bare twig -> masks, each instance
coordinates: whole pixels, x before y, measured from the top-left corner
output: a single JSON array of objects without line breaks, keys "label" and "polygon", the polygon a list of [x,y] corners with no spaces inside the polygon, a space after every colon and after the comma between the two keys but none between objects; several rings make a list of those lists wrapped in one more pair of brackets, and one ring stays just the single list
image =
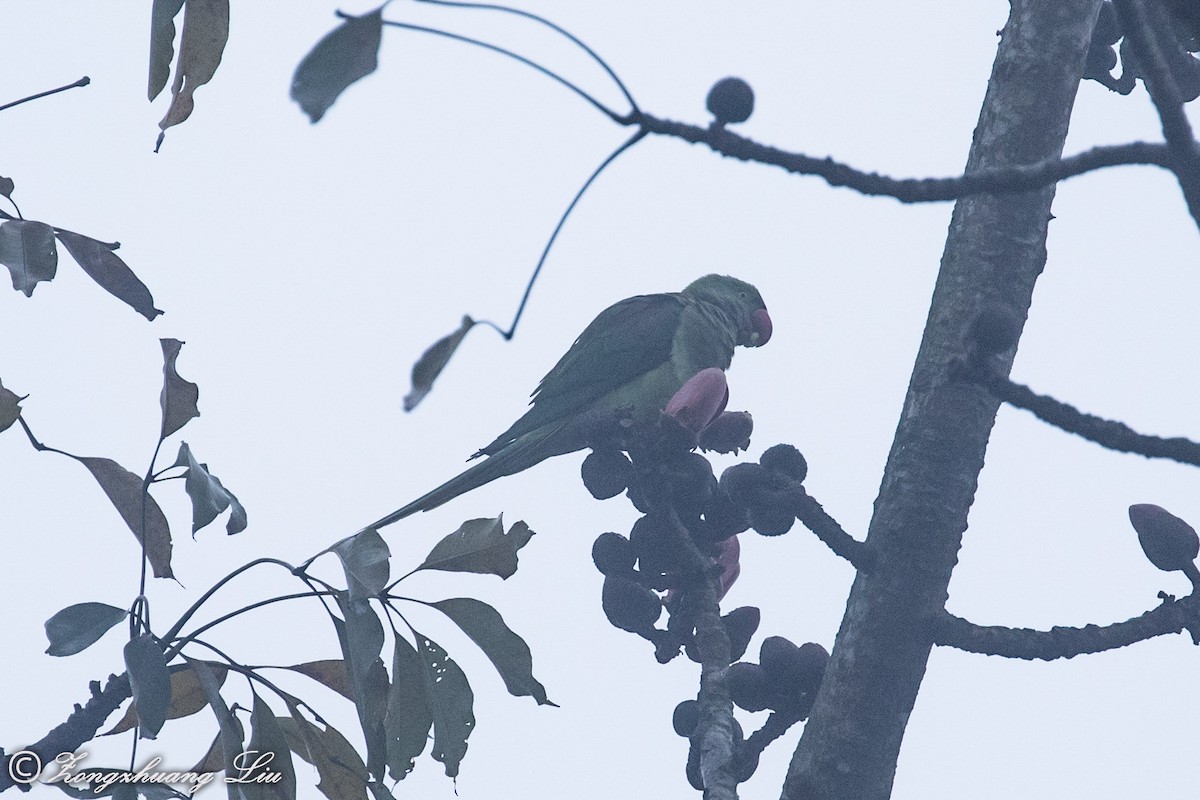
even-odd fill
[{"label": "bare twig", "polygon": [[1048,631],[998,626],[980,626],[947,612],[933,625],[933,637],[935,644],[975,653],[1027,660],[1053,660],[1112,650],[1163,635],[1188,631],[1194,643],[1200,644],[1200,599],[1194,595],[1177,600],[1166,596],[1161,606],[1132,619],[1103,626],[1089,625],[1080,628],[1055,627]]},{"label": "bare twig", "polygon": [[27,102],[35,100],[58,93],[74,88],[83,87],[90,84],[90,78],[87,76],[83,76],[75,82],[53,89],[42,92],[0,105],[0,112]]}]

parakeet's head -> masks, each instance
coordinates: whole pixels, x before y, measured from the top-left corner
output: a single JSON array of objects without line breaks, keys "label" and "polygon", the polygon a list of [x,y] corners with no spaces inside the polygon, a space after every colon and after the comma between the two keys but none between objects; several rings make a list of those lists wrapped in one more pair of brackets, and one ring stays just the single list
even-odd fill
[{"label": "parakeet's head", "polygon": [[711,274],[695,280],[683,290],[683,294],[717,305],[730,315],[738,326],[738,344],[750,347],[762,346],[772,337],[772,322],[760,293],[753,285],[729,276]]}]

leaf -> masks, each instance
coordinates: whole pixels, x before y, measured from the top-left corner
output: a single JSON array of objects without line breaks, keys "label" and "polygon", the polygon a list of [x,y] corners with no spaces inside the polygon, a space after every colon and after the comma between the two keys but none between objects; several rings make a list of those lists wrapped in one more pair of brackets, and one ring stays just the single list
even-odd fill
[{"label": "leaf", "polygon": [[3,387],[2,383],[0,383],[0,432],[5,430],[15,423],[21,414],[20,401],[25,398],[20,397],[11,391]]},{"label": "leaf", "polygon": [[288,738],[290,748],[315,767],[319,777],[318,790],[331,800],[367,800],[365,787],[369,779],[369,775],[361,757],[337,729],[327,723],[323,731],[305,719],[296,706],[289,703],[290,719],[279,719],[280,726]]},{"label": "leaf", "polygon": [[151,34],[149,58],[148,99],[152,102],[165,86],[170,74],[170,65],[174,54],[173,45],[176,32],[174,20],[183,6],[185,0],[154,0],[151,19]]},{"label": "leaf", "polygon": [[310,118],[311,124],[318,122],[346,88],[358,80],[374,72],[378,65],[378,52],[381,40],[383,6],[359,17],[347,17],[344,22],[320,40],[299,63],[293,76],[290,96]]},{"label": "leaf", "polygon": [[[197,713],[207,705],[207,698],[198,676],[187,663],[180,665],[174,665],[169,668],[171,683],[171,702],[166,716],[167,720],[182,718]],[[99,735],[110,736],[130,730],[138,724],[138,720],[135,707],[131,704],[122,718],[109,730]],[[214,673],[218,686],[223,685],[228,671],[224,665],[205,661]]]},{"label": "leaf", "polygon": [[466,677],[461,669],[436,642],[414,631],[422,664],[427,694],[433,719],[434,739],[431,755],[436,760],[444,764],[446,776],[457,777],[460,763],[467,750],[467,740],[474,727],[473,694]]},{"label": "leaf", "polygon": [[170,530],[165,516],[153,497],[143,491],[143,480],[110,459],[104,458],[71,456],[85,466],[92,474],[139,542],[143,544],[142,525],[143,514],[142,502],[145,497],[146,534],[144,541],[144,548],[156,578],[174,577],[170,565],[172,548]]},{"label": "leaf", "polygon": [[164,384],[160,394],[160,403],[162,410],[162,420],[160,441],[179,430],[190,420],[201,415],[197,406],[199,390],[197,385],[182,378],[176,370],[176,361],[184,342],[175,339],[163,338],[160,343],[164,358]]},{"label": "leaf", "polygon": [[251,718],[252,736],[243,760],[239,780],[246,782],[241,789],[249,795],[286,800],[296,800],[296,779],[288,741],[278,720],[268,704],[256,693],[253,698],[253,705]]},{"label": "leaf", "polygon": [[232,505],[233,510],[226,526],[227,533],[231,535],[241,532],[247,527],[247,514],[239,500],[221,484],[218,478],[209,472],[207,465],[196,461],[187,443],[182,441],[174,466],[185,467],[185,489],[192,503],[193,513],[192,531],[193,535],[214,520],[216,516]]},{"label": "leaf", "polygon": [[512,526],[507,534],[503,530],[502,517],[469,520],[436,544],[418,570],[431,569],[446,571],[494,574],[506,579],[515,573],[518,566],[517,551],[527,544],[533,533],[524,522],[519,521]]},{"label": "leaf", "polygon": [[172,89],[172,101],[166,114],[159,124],[161,132],[155,150],[160,147],[167,128],[181,123],[189,117],[194,108],[194,93],[198,87],[210,81],[219,66],[229,34],[229,0],[187,0],[184,7],[179,52]]},{"label": "leaf", "polygon": [[140,738],[155,739],[166,720],[171,698],[171,682],[166,660],[161,647],[151,634],[143,633],[131,639],[124,647],[124,658],[132,690],[133,700],[140,723]]},{"label": "leaf", "polygon": [[198,772],[214,772],[223,770],[229,775],[235,775],[237,771],[234,767],[235,759],[243,750],[244,731],[240,722],[229,709],[220,694],[220,684],[208,663],[189,659],[185,656],[184,660],[197,675],[199,683],[209,705],[213,710],[219,726],[220,760],[216,759],[212,748],[202,761],[192,770]]},{"label": "leaf", "polygon": [[451,598],[430,604],[447,616],[475,642],[497,669],[510,694],[517,696],[531,696],[541,705],[556,705],[547,699],[544,687],[533,677],[531,652],[525,641],[508,627],[499,613],[488,604],[471,598]]},{"label": "leaf", "polygon": [[98,640],[110,629],[126,617],[127,611],[107,604],[96,602],[85,602],[62,609],[45,622],[45,631],[50,644],[45,653],[54,656],[68,656],[82,651]]},{"label": "leaf", "polygon": [[424,751],[433,722],[422,661],[413,646],[401,636],[396,636],[393,657],[392,684],[389,690],[385,726],[388,744],[388,768],[393,780],[402,780],[414,769],[414,759]]},{"label": "leaf", "polygon": [[467,334],[477,323],[469,316],[464,316],[459,329],[440,339],[425,351],[414,365],[411,376],[412,390],[404,399],[404,410],[409,413],[423,400]]},{"label": "leaf", "polygon": [[31,296],[38,282],[51,280],[55,276],[58,262],[57,251],[53,240],[54,234],[53,228],[41,222],[21,220],[11,220],[0,223],[0,263],[7,267],[11,274],[14,289],[23,292],[27,297]]},{"label": "leaf", "polygon": [[15,188],[15,182],[10,178],[0,176],[0,195],[11,200],[11,195]]},{"label": "leaf", "polygon": [[351,600],[347,592],[339,592],[336,597],[345,618],[343,624],[335,624],[348,670],[356,708],[364,735],[367,751],[366,764],[371,775],[382,779],[386,762],[386,743],[384,731],[384,719],[388,686],[388,676],[380,655],[384,642],[384,634],[382,624],[368,602]]},{"label": "leaf", "polygon": [[386,543],[375,529],[368,529],[341,540],[326,551],[336,554],[341,561],[346,575],[351,601],[358,601],[379,595],[384,590],[390,575],[390,551]]},{"label": "leaf", "polygon": [[354,697],[350,684],[345,661],[338,659],[330,659],[303,663],[289,666],[284,668],[307,676],[352,701]]},{"label": "leaf", "polygon": [[149,290],[123,261],[113,252],[114,248],[100,241],[64,229],[54,229],[58,239],[65,246],[72,257],[79,265],[99,286],[130,306],[150,321],[164,312],[155,308],[153,298]]}]

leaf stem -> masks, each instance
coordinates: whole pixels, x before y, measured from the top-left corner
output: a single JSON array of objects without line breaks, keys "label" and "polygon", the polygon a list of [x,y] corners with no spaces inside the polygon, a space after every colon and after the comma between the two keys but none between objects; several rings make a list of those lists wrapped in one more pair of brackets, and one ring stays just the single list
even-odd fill
[{"label": "leaf stem", "polygon": [[90,77],[84,76],[72,83],[25,97],[2,105],[0,105],[0,112],[21,104],[48,96],[74,88],[86,86],[90,84]]}]

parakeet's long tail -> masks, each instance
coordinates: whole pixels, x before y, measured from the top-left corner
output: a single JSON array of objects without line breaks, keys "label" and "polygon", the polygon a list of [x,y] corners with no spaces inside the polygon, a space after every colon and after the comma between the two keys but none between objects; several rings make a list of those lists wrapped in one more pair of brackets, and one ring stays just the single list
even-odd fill
[{"label": "parakeet's long tail", "polygon": [[578,449],[579,445],[570,441],[565,434],[566,424],[561,423],[550,429],[542,428],[527,433],[487,458],[401,508],[375,522],[369,527],[378,529],[418,512],[431,510],[464,493],[479,487],[498,478],[520,472],[550,457]]}]

